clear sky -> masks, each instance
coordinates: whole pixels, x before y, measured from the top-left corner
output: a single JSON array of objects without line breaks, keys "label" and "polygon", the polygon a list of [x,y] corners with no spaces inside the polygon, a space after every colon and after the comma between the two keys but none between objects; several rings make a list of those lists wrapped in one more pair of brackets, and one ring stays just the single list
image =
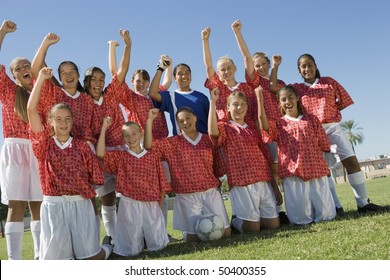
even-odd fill
[{"label": "clear sky", "polygon": [[[389,88],[386,84],[390,78],[390,2],[386,0],[354,1],[329,0],[325,1],[307,0],[294,1],[288,0],[274,0],[224,1],[212,0],[180,1],[176,0],[130,1],[119,0],[103,1],[99,0],[89,1],[72,0],[62,1],[37,0],[14,1],[0,1],[0,20],[9,19],[17,23],[17,32],[6,35],[0,55],[0,63],[8,66],[13,57],[22,56],[32,59],[44,36],[51,31],[61,36],[60,42],[50,47],[46,60],[48,65],[56,69],[63,60],[72,60],[80,67],[81,76],[89,66],[98,66],[106,72],[106,84],[110,81],[107,63],[108,53],[107,41],[111,39],[122,41],[117,31],[121,28],[129,30],[133,42],[130,69],[126,80],[130,84],[130,75],[135,69],[144,68],[153,76],[160,55],[165,53],[171,56],[176,64],[182,62],[191,65],[193,77],[192,88],[209,94],[203,85],[206,75],[202,57],[201,30],[209,26],[212,30],[210,43],[214,64],[219,56],[228,55],[235,61],[238,69],[236,77],[239,82],[244,79],[243,59],[238,49],[231,27],[234,20],[240,19],[243,25],[242,31],[251,52],[264,51],[270,56],[276,53],[282,55],[283,60],[278,77],[288,83],[303,81],[297,71],[296,59],[305,52],[314,56],[322,76],[331,76],[344,86],[356,103],[343,111],[343,120],[353,119],[362,128],[366,139],[363,144],[356,147],[358,159],[363,159],[382,154],[390,154],[389,106],[390,100]],[[117,51],[118,61],[123,51],[123,42]],[[1,131],[0,146],[3,140]],[[173,82],[171,89],[177,87]]]}]

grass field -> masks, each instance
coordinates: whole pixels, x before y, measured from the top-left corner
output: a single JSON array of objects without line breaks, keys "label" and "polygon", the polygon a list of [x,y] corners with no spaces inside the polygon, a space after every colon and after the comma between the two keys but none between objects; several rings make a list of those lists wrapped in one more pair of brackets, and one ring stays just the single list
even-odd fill
[{"label": "grass field", "polygon": [[[214,242],[190,244],[182,241],[169,244],[167,248],[159,252],[151,253],[145,252],[133,259],[196,260],[254,260],[258,259],[269,260],[390,260],[390,213],[360,216],[357,212],[355,202],[351,188],[346,184],[336,185],[337,192],[346,212],[345,218],[337,218],[333,221],[304,226],[284,226],[277,230],[272,231],[264,230],[258,234],[233,235],[231,238],[218,240]],[[390,177],[371,180],[367,181],[367,189],[372,202],[382,205],[390,205]],[[23,242],[23,259],[33,259],[31,233],[26,231]],[[0,260],[7,259],[6,245],[5,238],[0,238]],[[168,232],[176,238],[181,238],[180,232],[172,230],[172,225],[168,224]],[[229,216],[231,212],[230,201],[225,201]],[[110,256],[111,260],[119,259],[123,260],[132,258],[121,258],[117,256]],[[169,211],[169,223],[172,219],[172,211]],[[102,237],[105,231],[102,226]]]}]

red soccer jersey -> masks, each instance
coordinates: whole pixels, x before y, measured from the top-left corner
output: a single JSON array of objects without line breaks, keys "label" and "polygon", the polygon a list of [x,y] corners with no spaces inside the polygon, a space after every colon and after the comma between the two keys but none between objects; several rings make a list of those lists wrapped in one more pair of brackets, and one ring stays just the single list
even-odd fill
[{"label": "red soccer jersey", "polygon": [[[270,81],[267,79],[260,76],[256,73],[255,72],[255,77],[252,81],[246,73],[245,77],[247,82],[254,88],[256,88],[260,85],[263,89],[263,101],[265,112],[267,116],[268,119],[278,119],[282,116],[281,112],[279,108],[279,103],[277,99],[276,94],[271,92],[270,89]],[[278,84],[278,89],[282,88],[286,84],[281,80],[277,80]]]},{"label": "red soccer jersey", "polygon": [[205,82],[204,86],[210,90],[219,87],[220,95],[217,101],[216,108],[218,121],[229,121],[229,117],[227,111],[227,98],[231,93],[236,92],[240,92],[246,95],[248,99],[248,109],[246,117],[247,123],[252,126],[257,123],[257,118],[258,114],[257,112],[258,108],[257,103],[257,99],[253,87],[246,83],[238,83],[234,88],[230,88],[223,83],[219,78],[218,74],[215,72],[213,77],[210,82],[207,78]]},{"label": "red soccer jersey", "polygon": [[311,85],[306,83],[297,83],[293,85],[298,93],[301,103],[305,112],[317,116],[321,123],[337,123],[341,121],[342,117],[340,111],[353,104],[353,100],[345,89],[336,81],[332,78],[328,77],[322,77],[317,79],[315,83]]},{"label": "red soccer jersey", "polygon": [[60,87],[54,84],[54,82],[50,80],[46,80],[43,87],[39,103],[39,108],[44,124],[47,118],[47,115],[50,110],[55,104],[62,103],[69,105],[71,107],[73,114],[73,125],[72,134],[75,138],[82,139],[89,141],[94,144],[98,141],[92,135],[93,116],[94,106],[93,102],[90,96],[82,92],[78,92],[73,97]]},{"label": "red soccer jersey", "polygon": [[23,122],[15,110],[16,85],[8,76],[5,71],[4,64],[0,72],[0,101],[2,104],[2,116],[3,134],[4,138],[22,138],[27,139],[29,138],[28,131],[28,123]]},{"label": "red soccer jersey", "polygon": [[285,116],[275,121],[270,120],[269,134],[270,140],[276,140],[278,144],[278,173],[281,178],[296,176],[306,181],[328,175],[328,168],[323,156],[323,152],[330,152],[330,143],[328,138],[318,119],[313,115],[307,114],[296,119]]},{"label": "red soccer jersey", "polygon": [[245,186],[262,181],[271,181],[272,179],[270,168],[271,160],[268,156],[264,156],[263,152],[260,146],[263,146],[260,133],[254,128],[246,124],[242,126],[232,121],[227,122],[219,122],[218,126],[220,133],[218,139],[211,137],[215,145],[222,146],[226,160],[226,168],[229,186]]},{"label": "red soccer jersey", "polygon": [[161,155],[161,159],[167,161],[170,169],[172,190],[176,193],[188,193],[203,192],[211,188],[219,188],[220,182],[214,174],[214,155],[216,151],[207,135],[199,133],[198,138],[194,141],[184,134],[174,136],[156,141],[155,140],[153,149],[158,151]]},{"label": "red soccer jersey", "polygon": [[96,192],[91,185],[103,185],[104,181],[103,170],[96,156],[92,153],[91,149],[85,141],[71,137],[63,146],[55,138],[50,136],[50,128],[37,133],[30,132],[30,138],[32,142],[33,150],[38,160],[40,177],[43,194],[47,196],[80,195],[86,198],[92,198],[96,196]]},{"label": "red soccer jersey", "polygon": [[106,147],[115,147],[123,144],[122,133],[122,127],[125,122],[120,107],[120,103],[116,96],[115,91],[121,90],[115,75],[112,81],[106,88],[103,95],[99,101],[93,100],[94,106],[93,133],[93,138],[98,139],[99,137],[104,117],[109,116],[112,118],[113,122],[106,132]]},{"label": "red soccer jersey", "polygon": [[[134,91],[130,89],[126,83],[124,83],[120,98],[120,102],[125,106],[129,121],[133,121],[137,123],[144,129],[148,118],[148,114],[150,109],[155,108],[152,99],[148,96],[143,96],[134,92]],[[153,138],[158,139],[166,138],[169,133],[164,112],[160,111],[153,123]]]},{"label": "red soccer jersey", "polygon": [[137,154],[128,149],[127,150],[117,151],[106,151],[104,161],[105,171],[116,175],[116,191],[135,200],[142,201],[160,201],[162,197],[162,192],[170,192],[170,187],[165,173],[162,168],[161,162],[158,155],[152,151],[143,150],[140,154]]}]

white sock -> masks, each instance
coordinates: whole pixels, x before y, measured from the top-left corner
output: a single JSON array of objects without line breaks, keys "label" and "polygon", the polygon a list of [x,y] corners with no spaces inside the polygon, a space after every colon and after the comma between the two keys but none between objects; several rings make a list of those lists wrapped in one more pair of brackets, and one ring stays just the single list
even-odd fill
[{"label": "white sock", "polygon": [[110,206],[105,206],[103,204],[101,210],[103,223],[107,234],[113,238],[115,235],[115,231],[117,220],[116,205]]},{"label": "white sock", "polygon": [[6,244],[7,242],[8,258],[10,260],[21,260],[22,258],[22,242],[24,230],[24,223],[22,222],[6,222],[5,226]]},{"label": "white sock", "polygon": [[113,247],[107,244],[103,244],[101,247],[105,252],[105,259],[106,261],[112,252],[113,248]]},{"label": "white sock", "polygon": [[244,233],[242,226],[243,226],[243,220],[239,218],[234,218],[232,221],[232,223],[235,229],[237,229],[240,233]]},{"label": "white sock", "polygon": [[284,201],[281,205],[277,206],[277,209],[279,213],[282,212],[286,212],[284,203]]},{"label": "white sock", "polygon": [[34,250],[34,259],[39,259],[39,255],[40,239],[41,225],[40,220],[31,220],[30,225],[31,232],[33,240]]},{"label": "white sock", "polygon": [[363,207],[368,204],[368,196],[365,183],[365,179],[363,171],[362,171],[351,174],[346,175],[350,184],[353,190],[358,207]]},{"label": "white sock", "polygon": [[182,233],[182,237],[184,241],[188,241],[187,238],[187,232],[183,231]]},{"label": "white sock", "polygon": [[336,192],[335,185],[333,180],[332,177],[328,177],[328,180],[330,188],[331,193],[335,204],[336,208],[342,208],[342,206],[339,200],[338,196]]}]

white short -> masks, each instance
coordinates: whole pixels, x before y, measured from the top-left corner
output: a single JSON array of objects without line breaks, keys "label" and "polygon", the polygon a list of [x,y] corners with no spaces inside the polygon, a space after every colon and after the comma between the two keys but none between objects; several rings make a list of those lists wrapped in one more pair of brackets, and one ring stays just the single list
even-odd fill
[{"label": "white short", "polygon": [[355,153],[346,133],[345,133],[341,127],[338,123],[330,123],[322,125],[326,133],[331,144],[331,153],[325,153],[325,159],[329,167],[331,167],[339,161],[355,155]]},{"label": "white short", "polygon": [[157,251],[165,248],[169,242],[168,236],[166,230],[163,214],[158,202],[154,201],[152,202],[138,201],[122,195],[119,202],[117,220],[117,227],[115,240],[114,253],[123,256],[135,256],[142,252],[144,248],[144,240],[145,240],[148,251]]},{"label": "white short", "polygon": [[93,186],[98,197],[101,197],[106,195],[114,191],[115,191],[116,177],[114,174],[104,172],[104,185],[93,185]]},{"label": "white short", "polygon": [[318,222],[327,220],[331,220],[336,216],[335,205],[332,196],[327,176],[316,179],[310,180],[306,182],[297,177],[289,177],[283,179],[285,204],[288,218],[292,224],[308,224],[312,222]]},{"label": "white short", "polygon": [[17,138],[6,138],[1,150],[0,161],[0,170],[1,200],[3,204],[8,205],[8,200],[31,201],[42,201],[43,197],[40,182],[38,163],[32,149],[31,141],[27,139]]},{"label": "white short", "polygon": [[96,217],[92,203],[90,199],[86,199],[78,194],[74,196],[44,196],[41,208],[41,224],[40,259],[45,260],[64,260],[76,258],[77,259],[85,259],[97,255],[101,249],[99,237],[99,233],[97,230]]},{"label": "white short", "polygon": [[276,218],[279,216],[278,214],[275,195],[271,185],[269,182],[262,181],[246,186],[236,186],[230,189],[230,193],[232,208],[232,212],[239,218],[246,221],[258,222],[262,218],[268,218],[266,219]]},{"label": "white short", "polygon": [[204,192],[200,192],[185,194],[176,194],[174,199],[173,214],[173,228],[177,230],[184,231],[190,234],[196,234],[195,227],[197,221],[201,215],[212,213],[219,216],[223,221],[226,228],[230,227],[230,225],[225,206],[220,192],[217,189],[213,188]]}]

